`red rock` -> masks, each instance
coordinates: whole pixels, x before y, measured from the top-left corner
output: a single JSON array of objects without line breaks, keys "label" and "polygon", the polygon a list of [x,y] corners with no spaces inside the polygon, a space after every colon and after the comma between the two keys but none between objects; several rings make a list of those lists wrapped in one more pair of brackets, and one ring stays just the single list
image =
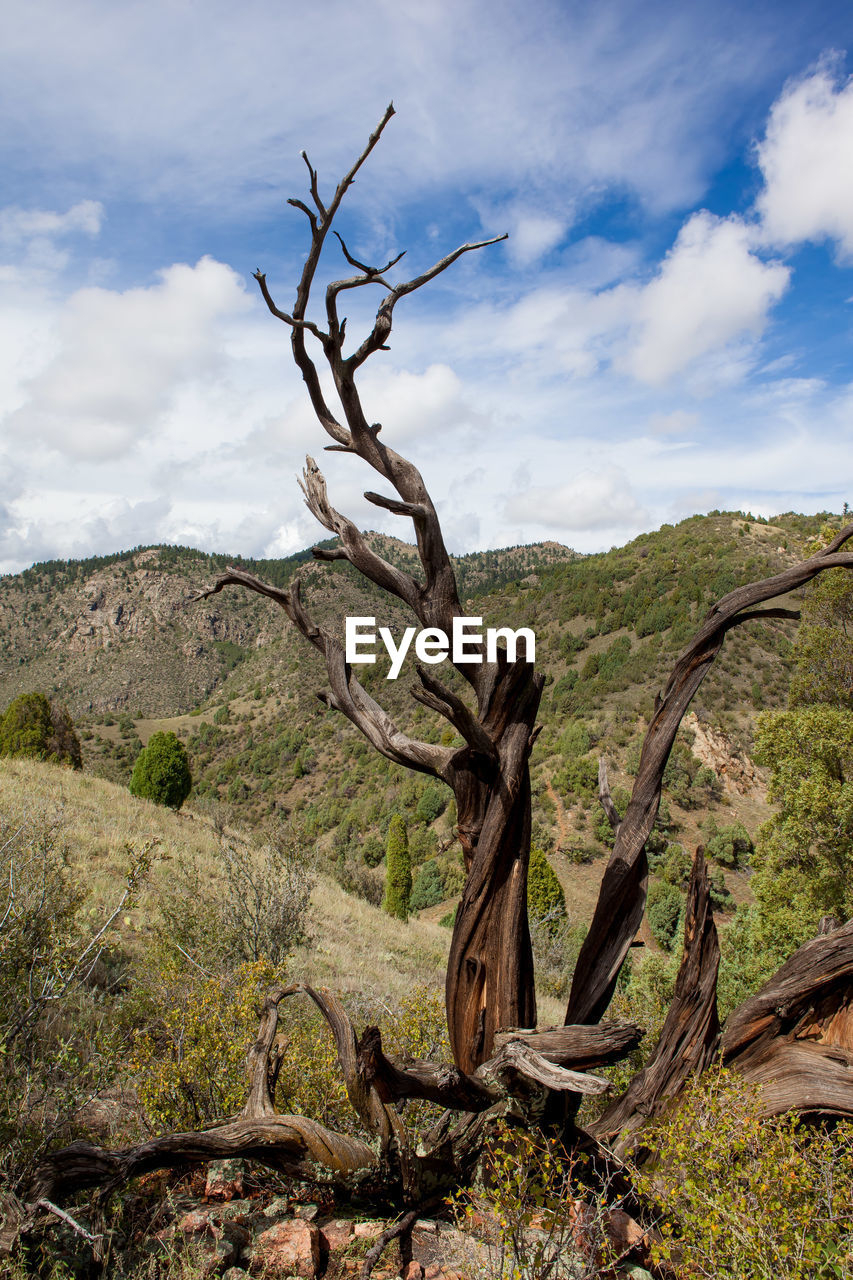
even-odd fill
[{"label": "red rock", "polygon": [[176,1230],[180,1233],[187,1236],[198,1235],[210,1230],[210,1220],[207,1212],[200,1210],[194,1210],[183,1216],[177,1224]]},{"label": "red rock", "polygon": [[380,1235],[383,1229],[382,1224],[371,1221],[365,1222],[358,1222],[354,1224],[354,1233],[355,1237],[365,1239],[375,1239]]},{"label": "red rock", "polygon": [[650,1244],[647,1234],[639,1224],[629,1215],[621,1209],[614,1208],[608,1211],[606,1229],[610,1241],[620,1254],[635,1250],[638,1254],[648,1255],[650,1251]]},{"label": "red rock", "polygon": [[353,1237],[353,1222],[349,1219],[336,1219],[327,1223],[320,1228],[321,1236],[325,1238],[326,1244],[330,1253],[338,1252],[345,1248]]},{"label": "red rock", "polygon": [[422,1264],[416,1260],[412,1260],[408,1264],[403,1274],[403,1280],[424,1280],[425,1273]]},{"label": "red rock", "polygon": [[238,1159],[214,1161],[208,1165],[205,1195],[207,1199],[229,1200],[243,1197],[243,1162]]},{"label": "red rock", "polygon": [[259,1274],[270,1278],[298,1276],[311,1280],[320,1272],[320,1242],[318,1228],[312,1223],[299,1219],[280,1221],[259,1235],[253,1245],[250,1269],[253,1274]]},{"label": "red rock", "polygon": [[437,1263],[432,1263],[427,1266],[425,1270],[425,1276],[426,1280],[437,1280],[438,1277],[442,1275],[442,1267]]}]

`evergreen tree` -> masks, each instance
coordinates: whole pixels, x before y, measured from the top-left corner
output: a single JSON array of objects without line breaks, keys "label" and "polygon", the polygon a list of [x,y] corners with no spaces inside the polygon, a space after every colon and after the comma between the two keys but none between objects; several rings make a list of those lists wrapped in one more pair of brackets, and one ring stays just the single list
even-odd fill
[{"label": "evergreen tree", "polygon": [[0,756],[25,757],[70,765],[76,769],[82,768],[81,748],[68,711],[64,705],[53,705],[43,693],[34,692],[21,695],[12,701],[0,719]]},{"label": "evergreen tree", "polygon": [[558,878],[549,863],[545,855],[537,846],[532,846],[530,855],[527,896],[528,916],[531,921],[547,921],[553,928],[566,917],[565,898],[564,893]]},{"label": "evergreen tree", "polygon": [[412,885],[411,866],[406,825],[401,815],[395,813],[390,822],[386,847],[386,887],[383,908],[387,913],[404,921],[408,918]]},{"label": "evergreen tree", "polygon": [[188,796],[192,786],[192,779],[186,750],[174,732],[159,732],[152,735],[147,746],[136,759],[130,783],[131,794],[178,810]]}]

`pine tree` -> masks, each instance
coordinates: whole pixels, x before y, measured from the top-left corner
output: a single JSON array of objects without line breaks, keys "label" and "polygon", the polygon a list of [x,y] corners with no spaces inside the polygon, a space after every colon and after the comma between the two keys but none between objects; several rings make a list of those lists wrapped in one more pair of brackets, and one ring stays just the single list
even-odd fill
[{"label": "pine tree", "polygon": [[534,845],[531,849],[528,876],[528,916],[531,921],[544,921],[553,927],[566,918],[566,913],[564,892],[558,878],[549,863],[544,853]]},{"label": "pine tree", "polygon": [[131,794],[178,810],[188,796],[192,786],[192,779],[186,750],[174,732],[160,732],[152,735],[147,746],[136,759],[130,783]]},{"label": "pine tree", "polygon": [[21,695],[12,701],[0,719],[0,755],[25,757],[70,765],[76,769],[82,768],[81,748],[69,712],[64,705],[52,704],[43,693],[34,692]]},{"label": "pine tree", "polygon": [[404,921],[408,919],[412,882],[410,857],[406,824],[400,815],[396,814],[392,817],[389,827],[386,849],[386,887],[383,908],[387,913]]}]

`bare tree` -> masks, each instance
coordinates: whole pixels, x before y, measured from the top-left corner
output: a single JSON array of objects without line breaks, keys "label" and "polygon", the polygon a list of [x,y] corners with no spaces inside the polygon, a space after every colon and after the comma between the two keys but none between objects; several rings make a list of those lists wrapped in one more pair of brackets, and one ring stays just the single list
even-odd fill
[{"label": "bare tree", "polygon": [[[325,660],[329,687],[318,696],[344,716],[388,759],[446,782],[456,797],[466,879],[452,939],[446,982],[447,1018],[455,1066],[393,1061],[385,1055],[375,1027],[358,1038],[337,999],[299,986],[270,994],[249,1063],[251,1090],[243,1115],[199,1134],[173,1134],[115,1154],[77,1143],[47,1160],[31,1190],[31,1203],[89,1185],[113,1184],[145,1170],[236,1154],[249,1155],[302,1177],[328,1176],[348,1184],[381,1176],[387,1196],[411,1207],[468,1177],[491,1122],[506,1114],[525,1124],[560,1123],[566,1141],[596,1142],[573,1127],[572,1117],[582,1094],[607,1089],[589,1070],[627,1055],[643,1035],[638,1027],[601,1022],[644,911],[648,870],[644,848],[658,811],[665,767],[681,720],[731,629],[759,618],[793,616],[786,608],[756,609],[834,567],[853,568],[853,555],[840,550],[853,533],[849,525],[823,551],[778,575],[731,591],[712,608],[658,697],[627,811],[617,813],[601,769],[601,799],[616,834],[589,934],[579,956],[564,1027],[538,1030],[526,898],[531,822],[530,759],[543,680],[524,659],[456,663],[465,697],[419,666],[412,697],[444,718],[463,739],[462,747],[439,745],[407,736],[357,679],[338,638],[312,621],[300,597],[299,581],[284,591],[232,567],[204,595],[239,585],[275,601]],[[306,504],[339,544],[313,550],[319,560],[345,560],[371,582],[405,602],[422,626],[450,633],[462,612],[455,578],[433,502],[416,467],[384,443],[363,407],[356,377],[365,361],[387,347],[397,301],[428,284],[466,253],[481,250],[505,237],[464,244],[412,279],[393,284],[389,276],[403,254],[378,267],[359,262],[332,225],[346,193],[394,114],[390,105],[363,151],[327,202],[321,197],[317,173],[306,158],[311,202],[290,201],[307,219],[311,241],[290,313],[278,307],[260,270],[255,275],[269,311],[289,328],[293,355],[319,422],[334,442],[326,448],[356,456],[373,469],[394,493],[366,492],[367,500],[412,522],[421,566],[417,577],[383,560],[352,521],[332,507],[321,471],[310,457],[301,480]],[[853,1066],[853,1032],[834,1014],[851,996],[852,924],[803,947],[770,985],[774,990],[734,1013],[723,1041],[723,1054],[752,1078],[764,1078],[783,1058],[788,1075],[772,1106],[853,1112],[845,1075]],[[717,940],[701,854],[691,877],[683,959],[672,1008],[648,1067],[606,1111],[595,1129],[599,1139],[639,1127],[717,1054],[721,1037],[716,1012]],[[326,1130],[313,1121],[274,1114],[275,1033],[280,1001],[297,990],[307,991],[329,1022],[353,1107],[375,1139],[372,1146]],[[341,298],[372,285],[384,290],[371,329],[348,354]],[[307,314],[317,269],[330,230],[354,274],[328,284],[321,323]],[[394,1103],[411,1097],[431,1099],[448,1109],[416,1153]],[[331,373],[338,406],[329,406],[309,339]],[[779,1046],[808,1023],[808,1040],[793,1055]]]}]

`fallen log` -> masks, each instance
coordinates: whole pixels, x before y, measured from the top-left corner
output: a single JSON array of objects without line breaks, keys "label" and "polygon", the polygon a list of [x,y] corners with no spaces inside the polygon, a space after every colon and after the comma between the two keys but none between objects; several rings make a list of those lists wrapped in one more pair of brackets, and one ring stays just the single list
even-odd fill
[{"label": "fallen log", "polygon": [[729,1017],[720,1046],[723,1063],[736,1069],[747,1079],[762,1086],[761,1106],[767,1116],[793,1110],[803,1113],[853,1116],[853,920],[802,945],[755,996],[746,1001]]}]

